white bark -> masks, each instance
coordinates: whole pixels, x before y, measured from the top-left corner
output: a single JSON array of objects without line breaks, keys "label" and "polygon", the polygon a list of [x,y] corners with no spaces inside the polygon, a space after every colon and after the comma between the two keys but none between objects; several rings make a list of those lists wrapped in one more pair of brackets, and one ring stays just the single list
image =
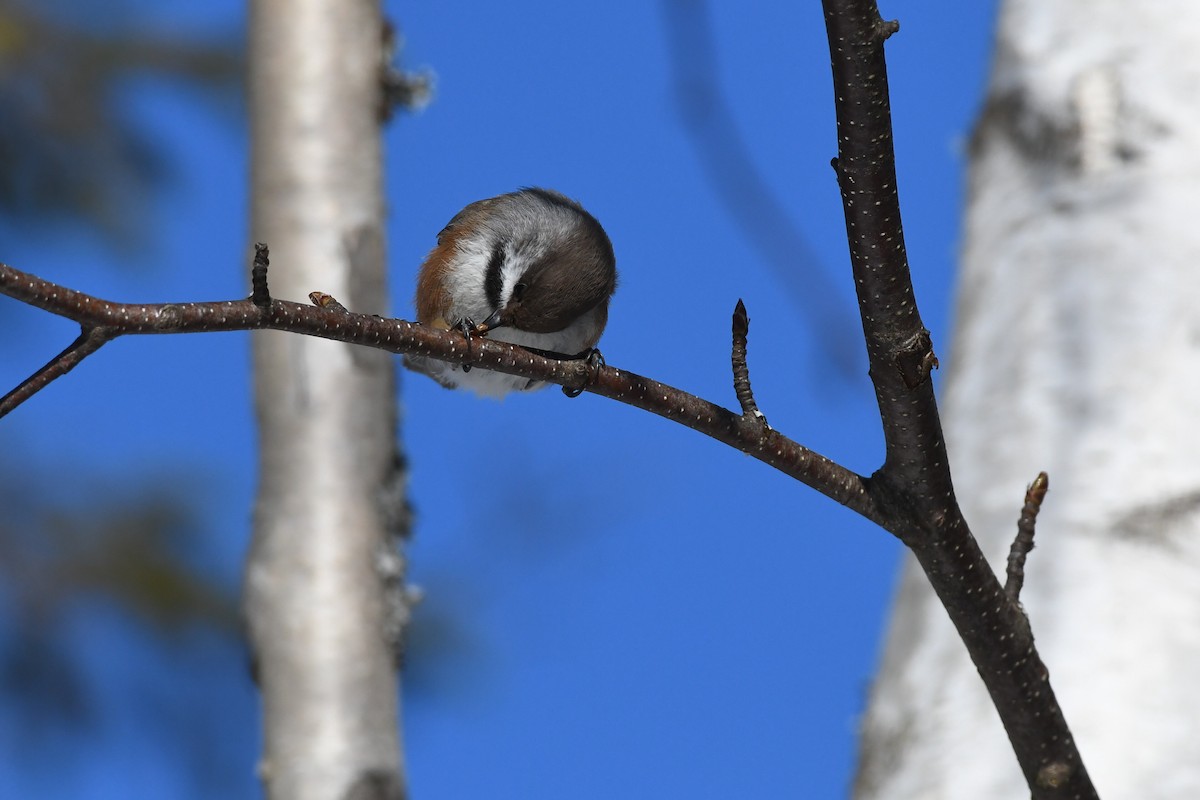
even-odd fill
[{"label": "white bark", "polygon": [[[1059,699],[1097,789],[1106,800],[1189,800],[1200,795],[1200,500],[1200,229],[1200,46],[1200,4],[1187,0],[1132,4],[1115,0],[1006,0],[1002,8],[989,100],[974,140],[957,321],[944,404],[949,450],[959,501],[995,568],[1002,572],[1025,488],[1043,468],[1051,479],[1022,598]],[[1029,794],[980,679],[915,564],[907,564],[878,682],[864,726],[863,757],[855,793],[857,798],[1018,798]]]},{"label": "white bark", "polygon": [[[386,632],[392,623],[380,566],[389,553],[388,532],[396,479],[394,365],[387,353],[283,333],[255,333],[254,346],[261,466],[254,540],[245,581],[247,612],[263,701],[265,751],[260,769],[269,798],[337,800],[347,797],[399,797],[402,791],[395,654]],[[252,0],[250,30],[250,111],[252,123],[252,239],[271,245],[270,290],[274,297],[304,302],[309,291],[327,291],[356,312],[385,313],[380,131],[379,127],[381,27],[379,0]]]}]

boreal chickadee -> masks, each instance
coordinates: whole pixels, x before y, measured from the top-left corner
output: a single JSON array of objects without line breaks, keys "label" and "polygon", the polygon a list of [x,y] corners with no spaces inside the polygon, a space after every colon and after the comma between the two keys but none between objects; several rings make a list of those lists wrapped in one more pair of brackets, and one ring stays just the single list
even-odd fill
[{"label": "boreal chickadee", "polygon": [[[439,232],[437,244],[420,268],[415,299],[418,322],[442,329],[455,329],[565,356],[587,355],[600,338],[607,321],[609,300],[616,287],[615,257],[610,240],[598,221],[576,202],[553,190],[529,188],[468,204]],[[508,392],[541,388],[545,383],[482,369],[472,369],[426,357],[409,355],[404,363],[449,388],[469,388],[482,395],[500,397]]]}]

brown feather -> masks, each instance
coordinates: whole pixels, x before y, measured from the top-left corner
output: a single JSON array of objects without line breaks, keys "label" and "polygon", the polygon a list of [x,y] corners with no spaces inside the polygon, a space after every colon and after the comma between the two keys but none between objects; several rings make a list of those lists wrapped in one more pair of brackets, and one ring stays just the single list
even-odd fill
[{"label": "brown feather", "polygon": [[452,237],[439,237],[439,244],[430,253],[420,268],[414,304],[418,321],[423,324],[446,329],[450,325],[444,318],[451,305],[452,299],[445,286],[444,276],[455,253],[455,244]]},{"label": "brown feather", "polygon": [[418,322],[447,330],[452,323],[445,318],[452,304],[452,298],[444,283],[444,276],[456,254],[457,242],[475,229],[490,207],[496,203],[499,198],[490,198],[470,203],[457,213],[438,234],[438,244],[429,254],[419,270],[416,294],[414,300]]}]

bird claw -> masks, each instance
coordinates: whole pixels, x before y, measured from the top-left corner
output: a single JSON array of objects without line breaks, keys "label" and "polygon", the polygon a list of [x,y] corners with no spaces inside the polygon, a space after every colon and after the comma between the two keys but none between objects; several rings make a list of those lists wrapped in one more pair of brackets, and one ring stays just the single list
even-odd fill
[{"label": "bird claw", "polygon": [[591,382],[594,378],[596,370],[607,364],[598,348],[591,348],[578,354],[572,358],[586,361],[589,371],[588,381],[583,386],[577,387],[562,386],[562,390],[565,396],[569,398],[574,398],[582,394],[587,384]]},{"label": "bird claw", "polygon": [[[477,335],[482,336],[486,336],[486,329],[481,330],[482,326],[478,325],[469,317],[463,317],[452,327],[462,334],[467,343],[467,353],[470,354],[470,344],[472,336]],[[461,368],[464,374],[471,371],[472,365],[468,363],[462,363]]]}]

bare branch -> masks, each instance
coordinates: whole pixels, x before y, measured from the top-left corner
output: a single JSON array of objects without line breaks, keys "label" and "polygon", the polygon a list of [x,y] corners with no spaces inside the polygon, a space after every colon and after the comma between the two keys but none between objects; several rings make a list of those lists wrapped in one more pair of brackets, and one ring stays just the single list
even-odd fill
[{"label": "bare branch", "polygon": [[1026,490],[1025,501],[1018,522],[1018,531],[1010,550],[1008,561],[1005,593],[1013,603],[1017,603],[1024,581],[1024,567],[1027,555],[1033,549],[1036,520],[1048,489],[1048,475],[1043,470]]},{"label": "bare branch", "polygon": [[[890,529],[868,490],[871,481],[766,427],[758,419],[744,417],[688,393],[636,374],[583,360],[562,360],[535,353],[513,344],[475,337],[467,348],[459,331],[445,331],[402,320],[347,312],[333,298],[318,292],[315,306],[274,299],[264,308],[251,300],[164,304],[115,303],[71,290],[0,263],[0,293],[95,328],[104,328],[109,339],[121,335],[192,333],[268,329],[281,330],[376,348],[394,353],[413,353],[585,390],[655,413],[749,454],[875,522]],[[321,307],[325,297],[337,306]]]},{"label": "bare branch", "polygon": [[70,371],[89,355],[96,351],[115,336],[111,327],[85,327],[75,341],[22,383],[0,399],[0,418],[58,378]]},{"label": "bare branch", "polygon": [[886,446],[885,464],[871,477],[871,490],[886,518],[885,526],[909,545],[958,631],[998,711],[1034,799],[1098,797],[1049,682],[1049,673],[1037,652],[1023,612],[1008,598],[972,535],[956,501],[930,372],[937,364],[929,332],[922,323],[915,300],[904,242],[897,186],[884,41],[898,30],[898,25],[881,20],[875,0],[822,0],[831,55],[839,153],[833,163],[841,190],[853,272]]}]

